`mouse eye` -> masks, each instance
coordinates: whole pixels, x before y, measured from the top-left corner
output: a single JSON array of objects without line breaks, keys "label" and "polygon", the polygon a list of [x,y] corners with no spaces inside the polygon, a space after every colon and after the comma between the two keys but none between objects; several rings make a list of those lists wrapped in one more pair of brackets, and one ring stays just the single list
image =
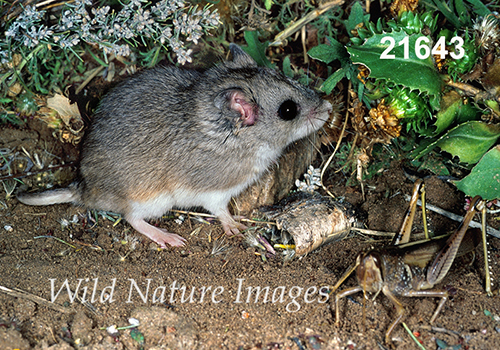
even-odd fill
[{"label": "mouse eye", "polygon": [[298,112],[298,107],[296,103],[294,101],[290,100],[285,100],[280,106],[278,112],[280,118],[287,121],[292,120],[297,116]]}]

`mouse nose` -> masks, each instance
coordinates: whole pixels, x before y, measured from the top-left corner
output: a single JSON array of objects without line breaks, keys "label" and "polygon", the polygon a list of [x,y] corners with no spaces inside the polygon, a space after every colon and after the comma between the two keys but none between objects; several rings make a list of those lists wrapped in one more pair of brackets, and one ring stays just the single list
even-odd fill
[{"label": "mouse nose", "polygon": [[331,115],[333,108],[333,107],[331,103],[329,101],[323,100],[324,107],[329,115],[330,113]]}]

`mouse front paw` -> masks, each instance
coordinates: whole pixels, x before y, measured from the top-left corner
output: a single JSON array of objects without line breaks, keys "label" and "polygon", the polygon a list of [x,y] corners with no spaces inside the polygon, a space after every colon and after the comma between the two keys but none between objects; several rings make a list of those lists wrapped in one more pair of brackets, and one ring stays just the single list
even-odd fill
[{"label": "mouse front paw", "polygon": [[245,217],[241,216],[237,216],[233,217],[229,216],[229,217],[220,218],[223,228],[225,233],[230,236],[240,234],[240,232],[246,230],[248,227],[239,222],[235,221],[234,219],[240,220]]}]

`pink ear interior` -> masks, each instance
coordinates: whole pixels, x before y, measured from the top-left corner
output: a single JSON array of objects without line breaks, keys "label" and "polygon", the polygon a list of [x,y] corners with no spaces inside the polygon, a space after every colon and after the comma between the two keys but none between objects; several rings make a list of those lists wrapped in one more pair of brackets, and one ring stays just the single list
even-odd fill
[{"label": "pink ear interior", "polygon": [[234,91],[231,95],[229,104],[230,108],[240,113],[241,117],[242,124],[248,126],[252,125],[256,122],[257,118],[257,110],[254,105],[246,100],[244,94],[239,91]]}]

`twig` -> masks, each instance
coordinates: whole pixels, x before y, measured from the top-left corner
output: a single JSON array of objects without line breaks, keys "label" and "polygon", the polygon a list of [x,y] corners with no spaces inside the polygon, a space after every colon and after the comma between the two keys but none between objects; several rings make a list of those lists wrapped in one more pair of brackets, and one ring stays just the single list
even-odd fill
[{"label": "twig", "polygon": [[[458,222],[461,222],[464,218],[461,216],[447,211],[431,204],[426,203],[426,208],[439,214]],[[487,233],[497,238],[500,238],[500,231],[493,228],[489,226],[486,226]],[[475,228],[482,228],[481,224],[475,221],[471,221],[469,226]],[[410,202],[410,196],[405,194],[405,200]],[[416,203],[421,207],[421,202],[419,199]]]},{"label": "twig", "polygon": [[103,66],[102,66],[95,68],[93,71],[81,85],[76,89],[75,94],[78,95],[85,86],[96,76],[106,67]]},{"label": "twig", "polygon": [[472,291],[466,288],[454,287],[458,290],[468,293],[476,295],[483,295],[484,293],[482,292]]},{"label": "twig", "polygon": [[74,249],[76,249],[76,246],[72,245],[69,243],[57,237],[53,236],[43,235],[45,236],[38,236],[34,237],[34,239],[47,238],[55,239],[56,240],[64,244],[65,244]]},{"label": "twig", "polygon": [[335,6],[340,6],[345,2],[342,0],[335,0],[330,2],[323,4],[303,17],[280,33],[274,38],[273,42],[268,45],[271,46],[277,46],[282,45],[287,38],[298,31],[304,26],[311,21],[315,19]]},{"label": "twig", "polygon": [[368,235],[376,236],[391,237],[392,237],[396,234],[392,232],[390,232],[378,231],[353,227],[349,229],[352,231],[354,231]]},{"label": "twig", "polygon": [[101,316],[103,315],[95,306],[88,301],[85,301],[78,295],[77,294],[76,298],[79,302],[91,312],[96,315]]},{"label": "twig", "polygon": [[[60,1],[58,0],[47,0],[36,4],[35,7],[39,8],[50,4],[56,1]],[[70,1],[68,2],[72,2],[74,1]]]},{"label": "twig", "polygon": [[471,85],[459,82],[455,82],[451,79],[446,82],[447,86],[448,85],[459,89],[465,92],[466,94],[475,98],[475,100],[483,100],[492,99],[496,100],[500,103],[500,96],[493,96],[489,93],[485,91],[483,91]]},{"label": "twig", "polygon": [[[174,209],[171,209],[170,212],[189,215],[192,216],[196,216],[212,218],[217,218],[217,217],[211,214],[187,211]],[[263,221],[250,219],[242,218],[238,220],[245,222],[261,224],[265,224],[276,225],[276,223],[274,222]]]},{"label": "twig", "polygon": [[68,163],[56,166],[45,168],[37,171],[24,173],[22,174],[17,174],[0,177],[0,181],[2,181],[12,179],[18,179],[37,174],[45,172],[50,170],[54,170],[65,167],[72,166],[76,163],[74,162],[70,162]]},{"label": "twig", "polygon": [[335,195],[330,192],[325,186],[323,182],[323,176],[328,167],[332,160],[333,160],[334,156],[340,147],[342,139],[343,139],[346,128],[348,121],[348,114],[346,114],[346,116],[342,130],[337,142],[336,147],[323,167],[321,171],[320,178],[320,182],[323,189],[329,195],[333,198],[336,199]]},{"label": "twig", "polygon": [[[78,241],[74,241],[78,244],[101,252],[105,252],[105,249],[99,246],[80,241],[76,240]],[[73,248],[77,249],[79,248],[75,247]]]},{"label": "twig", "polygon": [[422,325],[418,328],[425,330],[434,332],[439,333],[443,333],[454,336],[459,337],[460,337],[460,333],[454,331],[439,327]]},{"label": "twig", "polygon": [[378,340],[377,342],[377,346],[378,344],[379,349],[383,350],[387,350],[387,348],[382,345]]},{"label": "twig", "polygon": [[60,312],[63,313],[75,313],[76,311],[71,309],[65,308],[57,304],[52,303],[42,298],[24,291],[16,288],[15,290],[10,289],[0,285],[0,291],[5,293],[14,297],[22,298],[30,300],[37,304],[42,305]]}]

